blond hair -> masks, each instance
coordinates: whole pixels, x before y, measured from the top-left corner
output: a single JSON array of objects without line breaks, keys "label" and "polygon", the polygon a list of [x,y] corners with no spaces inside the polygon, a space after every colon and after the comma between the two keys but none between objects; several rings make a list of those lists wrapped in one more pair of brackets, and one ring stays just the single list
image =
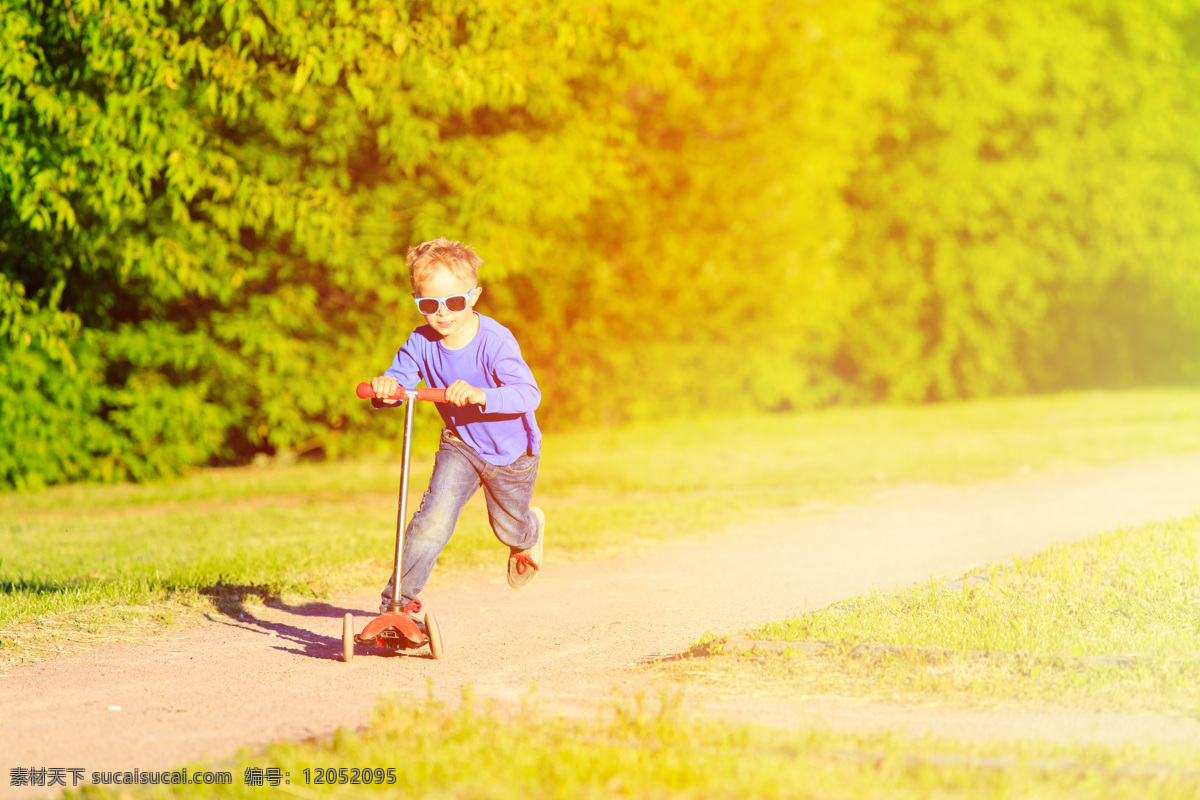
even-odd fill
[{"label": "blond hair", "polygon": [[464,245],[446,238],[439,238],[411,247],[408,252],[406,262],[410,275],[410,282],[415,293],[417,281],[424,281],[440,268],[448,270],[456,277],[477,282],[477,270],[484,260],[468,245]]}]

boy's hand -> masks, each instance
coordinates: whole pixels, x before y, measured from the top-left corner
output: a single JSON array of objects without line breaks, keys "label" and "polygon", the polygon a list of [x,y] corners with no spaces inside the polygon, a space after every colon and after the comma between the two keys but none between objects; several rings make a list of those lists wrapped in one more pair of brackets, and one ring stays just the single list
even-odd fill
[{"label": "boy's hand", "polygon": [[388,376],[382,376],[371,379],[371,387],[375,393],[376,399],[388,405],[397,405],[403,398],[399,396],[399,386],[398,382],[395,378]]},{"label": "boy's hand", "polygon": [[446,398],[448,403],[460,407],[470,404],[478,405],[482,407],[486,405],[486,395],[483,390],[472,385],[460,379],[453,382],[446,390]]}]

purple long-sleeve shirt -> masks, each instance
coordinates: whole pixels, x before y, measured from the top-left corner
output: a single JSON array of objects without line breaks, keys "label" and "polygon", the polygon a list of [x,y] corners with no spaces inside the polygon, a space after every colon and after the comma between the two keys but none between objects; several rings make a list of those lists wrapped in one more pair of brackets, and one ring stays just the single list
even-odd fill
[{"label": "purple long-sleeve shirt", "polygon": [[509,330],[490,318],[478,313],[479,329],[467,346],[457,350],[447,349],[430,325],[419,326],[400,349],[385,375],[393,377],[404,387],[412,388],[420,381],[432,388],[446,388],[458,378],[485,391],[486,401],[485,409],[473,404],[462,407],[439,403],[437,407],[446,425],[487,462],[499,466],[510,464],[528,450],[539,454],[541,436],[534,413],[540,402],[541,394],[533,374],[523,359],[519,345]]}]

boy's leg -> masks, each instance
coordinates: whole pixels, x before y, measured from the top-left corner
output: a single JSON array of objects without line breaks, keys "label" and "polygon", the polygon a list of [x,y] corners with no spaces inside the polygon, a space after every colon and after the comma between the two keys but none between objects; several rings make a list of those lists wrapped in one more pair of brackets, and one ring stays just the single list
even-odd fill
[{"label": "boy's leg", "polygon": [[[466,455],[443,435],[428,489],[424,495],[419,509],[406,528],[403,552],[403,573],[401,581],[401,598],[403,603],[416,600],[427,581],[441,551],[450,538],[462,509],[481,484],[479,472]],[[381,614],[392,600],[395,577],[394,572],[381,593]]]},{"label": "boy's leg", "polygon": [[497,538],[509,547],[508,582],[514,588],[522,588],[535,578],[541,566],[545,520],[541,510],[530,505],[539,462],[538,456],[526,454],[507,466],[485,470],[482,476],[490,523]]}]

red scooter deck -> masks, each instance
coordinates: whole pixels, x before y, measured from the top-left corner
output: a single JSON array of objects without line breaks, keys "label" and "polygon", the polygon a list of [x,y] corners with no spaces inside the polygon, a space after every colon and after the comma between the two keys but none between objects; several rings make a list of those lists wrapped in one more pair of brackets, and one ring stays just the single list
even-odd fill
[{"label": "red scooter deck", "polygon": [[387,612],[371,620],[355,638],[355,642],[362,645],[403,649],[417,648],[429,642],[429,638],[413,618],[402,612]]}]

